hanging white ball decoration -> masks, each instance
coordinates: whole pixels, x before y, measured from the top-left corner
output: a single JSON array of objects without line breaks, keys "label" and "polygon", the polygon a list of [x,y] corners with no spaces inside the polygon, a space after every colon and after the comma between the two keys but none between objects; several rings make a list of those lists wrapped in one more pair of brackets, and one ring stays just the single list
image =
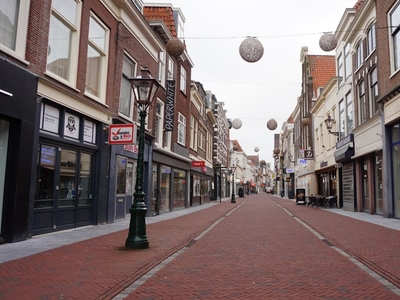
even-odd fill
[{"label": "hanging white ball decoration", "polygon": [[324,51],[328,52],[334,50],[336,47],[338,42],[336,37],[334,34],[330,33],[324,33],[321,37],[319,41],[320,48]]},{"label": "hanging white ball decoration", "polygon": [[244,60],[251,63],[259,61],[263,55],[264,51],[263,45],[261,43],[257,38],[253,37],[247,37],[241,44],[239,48],[239,52],[243,60]]},{"label": "hanging white ball decoration", "polygon": [[257,147],[255,147],[254,150],[255,152],[259,152],[259,148]]},{"label": "hanging white ball decoration", "polygon": [[234,119],[232,122],[232,127],[235,129],[240,129],[242,125],[242,121],[239,119]]},{"label": "hanging white ball decoration", "polygon": [[270,119],[267,123],[267,125],[266,125],[269,130],[274,130],[276,129],[278,125],[276,120],[274,119]]}]

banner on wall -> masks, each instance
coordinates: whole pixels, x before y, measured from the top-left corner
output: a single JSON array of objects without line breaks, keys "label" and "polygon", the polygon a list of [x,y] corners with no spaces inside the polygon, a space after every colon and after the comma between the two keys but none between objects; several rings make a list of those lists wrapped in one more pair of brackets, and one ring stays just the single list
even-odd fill
[{"label": "banner on wall", "polygon": [[164,127],[164,131],[172,131],[174,126],[174,112],[175,92],[175,80],[167,80],[166,92],[165,109],[164,120],[165,118]]}]

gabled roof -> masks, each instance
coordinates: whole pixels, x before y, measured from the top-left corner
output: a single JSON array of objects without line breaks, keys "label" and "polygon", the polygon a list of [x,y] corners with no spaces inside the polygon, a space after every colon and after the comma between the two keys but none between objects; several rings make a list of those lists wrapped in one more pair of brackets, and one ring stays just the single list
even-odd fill
[{"label": "gabled roof", "polygon": [[308,55],[309,61],[309,69],[313,79],[314,95],[316,95],[317,88],[325,86],[329,81],[332,77],[336,76],[335,56],[329,55]]},{"label": "gabled roof", "polygon": [[356,10],[356,12],[358,12],[364,1],[365,0],[358,0],[355,4],[353,8],[357,9]]},{"label": "gabled roof", "polygon": [[231,140],[232,144],[236,146],[237,148],[237,150],[235,151],[239,152],[243,152],[243,149],[238,141],[239,140]]},{"label": "gabled roof", "polygon": [[145,6],[143,9],[143,14],[148,21],[151,20],[162,20],[165,24],[171,33],[173,37],[177,37],[177,34],[176,29],[172,7],[161,7]]}]

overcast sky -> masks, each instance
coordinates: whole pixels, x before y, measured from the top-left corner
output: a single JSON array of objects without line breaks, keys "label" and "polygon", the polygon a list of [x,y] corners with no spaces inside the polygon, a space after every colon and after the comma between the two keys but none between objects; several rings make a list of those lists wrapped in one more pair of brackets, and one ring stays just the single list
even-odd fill
[{"label": "overcast sky", "polygon": [[[334,51],[325,53],[319,46],[319,39],[324,32],[335,32],[345,10],[354,6],[357,0],[288,0],[284,1],[250,0],[243,1],[227,0],[180,0],[162,1],[157,2],[172,3],[173,7],[181,9],[186,19],[185,26],[185,39],[188,53],[194,64],[192,72],[192,80],[201,82],[206,90],[210,90],[218,100],[224,102],[228,118],[242,120],[243,125],[240,130],[231,129],[231,139],[237,139],[247,155],[255,155],[254,148],[258,146],[260,159],[272,163],[273,141],[274,133],[279,133],[283,122],[287,120],[294,109],[301,90],[301,71],[300,54],[302,46],[307,46],[310,54],[321,54],[334,55]],[[248,36],[257,37],[264,47],[264,55],[258,62],[250,63],[243,60],[239,53],[239,46]],[[268,119],[275,119],[278,123],[278,128],[271,132],[266,126]]]}]

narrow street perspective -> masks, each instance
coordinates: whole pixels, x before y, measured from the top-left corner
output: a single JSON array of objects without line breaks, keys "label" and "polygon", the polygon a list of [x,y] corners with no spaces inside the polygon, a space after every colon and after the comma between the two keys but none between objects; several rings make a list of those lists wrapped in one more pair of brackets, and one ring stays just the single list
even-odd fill
[{"label": "narrow street perspective", "polygon": [[[296,205],[295,201],[269,194],[261,193],[239,198],[234,204],[229,201],[216,202],[201,206],[194,210],[183,210],[184,214],[169,213],[158,220],[151,218],[147,228],[149,249],[131,250],[123,248],[127,230],[119,230],[24,257],[16,258],[5,261],[5,253],[0,254],[3,262],[0,266],[0,299],[400,299],[400,259],[398,252],[400,244],[400,220],[389,219],[384,226],[356,219],[360,213],[348,213],[352,216],[342,215],[339,209],[321,209],[303,205]],[[64,235],[73,234],[84,236],[89,229],[102,227],[95,226],[51,235],[43,235],[24,242],[5,245],[4,251],[18,253],[18,248],[39,247],[29,243],[41,241],[51,245],[50,240]],[[113,224],[102,226],[108,228]]]}]

